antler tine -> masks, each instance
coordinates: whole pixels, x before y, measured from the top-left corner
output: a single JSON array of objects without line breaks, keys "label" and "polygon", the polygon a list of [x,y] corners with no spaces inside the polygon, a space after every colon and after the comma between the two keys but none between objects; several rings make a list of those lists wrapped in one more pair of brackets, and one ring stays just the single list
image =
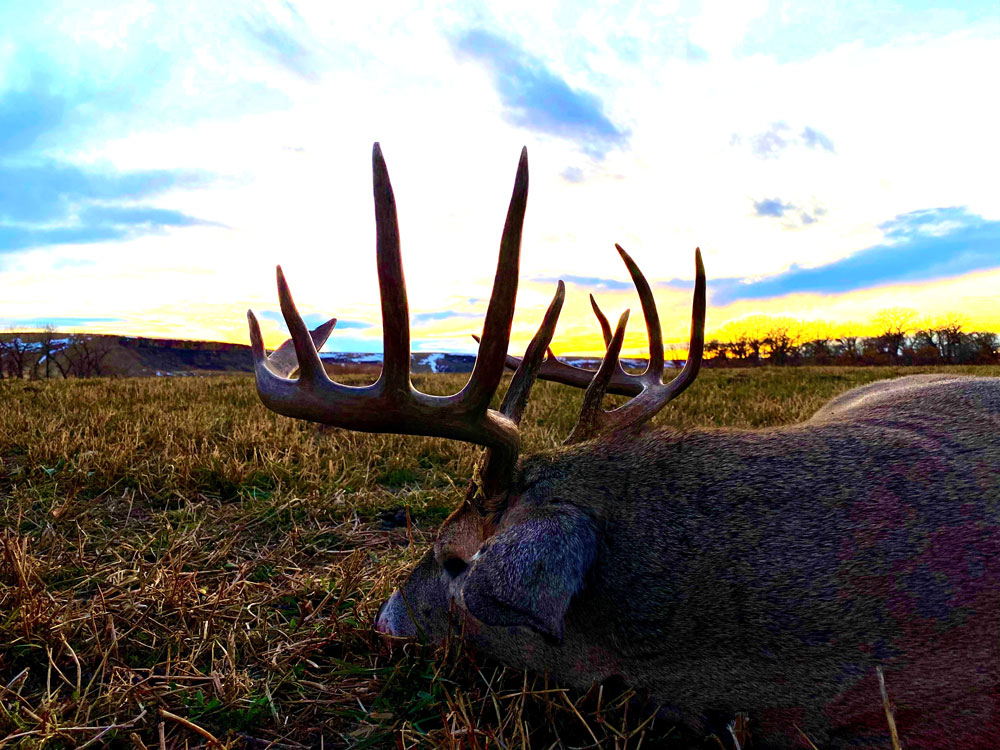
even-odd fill
[{"label": "antler tine", "polygon": [[606,349],[610,344],[612,337],[612,333],[609,322],[599,307],[593,294],[589,295],[592,308],[594,313],[597,318],[602,331],[603,336]]},{"label": "antler tine", "polygon": [[383,367],[379,382],[386,393],[407,393],[411,391],[410,378],[410,336],[407,295],[402,265],[398,221],[395,201],[386,165],[379,145],[376,141],[373,147],[372,159],[377,241],[376,250],[383,328]]},{"label": "antler tine", "polygon": [[528,164],[526,148],[522,148],[517,169],[515,181],[502,235],[497,269],[478,354],[470,380],[457,397],[464,405],[475,411],[486,408],[497,389],[504,369],[514,311],[518,281],[520,248],[528,191]]},{"label": "antler tine", "polygon": [[661,382],[664,362],[664,354],[661,327],[654,299],[649,285],[641,271],[630,256],[620,245],[616,243],[616,248],[629,271],[639,296],[647,330],[649,350],[649,358],[647,366],[641,377],[646,381],[657,383]]},{"label": "antler tine", "polygon": [[[591,305],[601,327],[606,349],[610,345],[612,334],[608,320],[600,309],[592,293],[590,299]],[[612,377],[612,383],[616,378],[620,381],[626,381],[631,380],[636,382],[636,387],[635,394],[641,392],[641,382],[637,377],[625,372],[619,357],[617,369]]]},{"label": "antler tine", "polygon": [[692,318],[688,357],[684,367],[679,375],[670,382],[667,387],[669,395],[667,400],[673,399],[686,389],[696,378],[699,372],[703,357],[704,343],[704,334],[706,314],[706,275],[700,249],[696,247],[695,254],[696,271],[695,288],[692,305]]},{"label": "antler tine", "polygon": [[271,373],[267,366],[267,356],[259,324],[255,315],[251,309],[248,309],[247,314],[251,344],[251,351],[253,359],[255,375],[258,381],[266,373]]},{"label": "antler tine", "polygon": [[629,309],[620,316],[614,335],[609,343],[600,367],[585,391],[579,419],[571,434],[563,442],[567,445],[587,440],[600,431],[605,413],[601,409],[602,402],[613,375],[617,368],[624,337],[625,329],[629,316]]},{"label": "antler tine", "polygon": [[[267,356],[267,362],[270,369],[283,377],[296,377],[299,369],[293,339],[288,338],[276,349]],[[314,346],[319,352],[337,323],[337,318],[333,318],[309,332]]]},{"label": "antler tine", "polygon": [[[520,365],[514,375],[503,400],[500,412],[515,425],[519,424],[543,356],[553,335],[565,297],[565,284],[559,280],[556,292],[539,327],[528,346]],[[486,515],[495,510],[504,502],[497,491],[504,481],[504,474],[510,467],[501,460],[495,460],[493,449],[488,449],[481,459],[477,473],[478,479],[473,481],[467,493],[466,501],[472,504],[480,514]]]},{"label": "antler tine", "polygon": [[528,346],[503,400],[500,411],[518,425],[522,415],[544,355],[552,338],[565,297],[565,284],[560,280],[557,286],[557,290],[543,318],[542,322]]},{"label": "antler tine", "polygon": [[298,364],[300,379],[310,383],[320,378],[327,379],[318,352],[307,327],[297,310],[291,295],[290,289],[279,264],[276,269],[277,283],[280,307],[291,336]]}]

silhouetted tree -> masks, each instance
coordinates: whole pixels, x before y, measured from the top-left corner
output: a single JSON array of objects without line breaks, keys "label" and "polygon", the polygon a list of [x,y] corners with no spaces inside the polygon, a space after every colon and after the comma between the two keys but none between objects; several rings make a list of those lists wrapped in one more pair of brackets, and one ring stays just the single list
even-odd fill
[{"label": "silhouetted tree", "polygon": [[39,343],[38,356],[33,360],[31,375],[32,379],[39,379],[41,371],[44,371],[44,377],[47,379],[51,377],[53,357],[60,347],[57,346],[54,328],[50,323],[43,328]]},{"label": "silhouetted tree", "polygon": [[937,320],[935,327],[935,332],[939,350],[943,359],[949,363],[954,363],[961,347],[963,335],[962,330],[966,323],[965,318],[957,313],[950,313]]},{"label": "silhouetted tree", "polygon": [[7,378],[24,378],[26,364],[32,347],[30,343],[23,340],[22,336],[14,335],[12,330],[11,335],[4,339],[0,339],[0,348],[2,348],[2,368]]},{"label": "silhouetted tree", "polygon": [[872,343],[875,349],[887,355],[890,360],[894,362],[899,360],[907,334],[914,326],[917,315],[915,311],[907,308],[886,308],[875,314],[874,322],[882,334]]},{"label": "silhouetted tree", "polygon": [[64,378],[72,376],[79,378],[98,376],[104,374],[103,366],[106,358],[110,353],[111,347],[109,339],[105,337],[82,337],[74,337],[71,344],[58,352],[58,357],[54,360]]}]

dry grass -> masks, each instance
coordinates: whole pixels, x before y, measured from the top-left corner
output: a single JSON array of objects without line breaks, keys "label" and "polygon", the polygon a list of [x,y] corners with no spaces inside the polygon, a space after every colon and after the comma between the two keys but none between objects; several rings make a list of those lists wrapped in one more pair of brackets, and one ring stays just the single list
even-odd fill
[{"label": "dry grass", "polygon": [[[317,427],[275,416],[260,405],[248,376],[197,379],[0,382],[0,739],[0,747],[418,747],[458,748],[584,746],[719,747],[718,739],[698,740],[652,720],[626,691],[566,692],[540,676],[513,672],[463,652],[459,643],[441,652],[409,645],[389,650],[370,630],[377,607],[432,538],[434,529],[460,498],[477,451],[469,446],[437,439],[359,434]],[[658,418],[661,424],[763,426],[802,420],[837,392],[902,370],[833,369],[708,370],[687,394]],[[555,447],[574,422],[580,393],[542,383],[523,422],[528,450]],[[439,393],[457,390],[466,375],[415,377],[419,388]],[[968,371],[1000,375],[1000,367]],[[409,514],[411,528],[395,525]]]}]

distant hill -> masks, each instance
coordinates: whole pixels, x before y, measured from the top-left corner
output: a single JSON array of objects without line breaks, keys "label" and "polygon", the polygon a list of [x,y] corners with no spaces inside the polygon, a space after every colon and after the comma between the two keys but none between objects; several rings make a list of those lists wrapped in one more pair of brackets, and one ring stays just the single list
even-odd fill
[{"label": "distant hill", "polygon": [[0,334],[0,355],[5,377],[20,373],[25,377],[49,377],[102,375],[111,376],[148,376],[191,375],[209,372],[248,372],[252,370],[250,346],[224,343],[107,335],[34,332],[12,332]]},{"label": "distant hill", "polygon": [[[46,377],[46,359],[52,358],[48,363],[48,377],[60,377],[64,375],[145,376],[188,376],[230,372],[252,372],[252,361],[249,345],[214,342],[91,334],[78,334],[31,332],[0,333],[0,362],[4,376],[10,377],[20,371],[23,377]],[[472,372],[476,355],[418,351],[411,356],[411,372],[416,373],[455,373]],[[381,370],[382,355],[369,353],[322,353],[322,360],[330,375],[355,373],[376,374]],[[569,357],[567,363],[595,370],[601,361],[597,358]],[[645,360],[623,359],[626,368],[644,367]]]}]

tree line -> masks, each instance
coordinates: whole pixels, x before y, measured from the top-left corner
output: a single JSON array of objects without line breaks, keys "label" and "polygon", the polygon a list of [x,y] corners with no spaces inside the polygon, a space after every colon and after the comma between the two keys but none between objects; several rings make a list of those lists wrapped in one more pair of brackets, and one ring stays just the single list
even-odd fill
[{"label": "tree line", "polygon": [[[730,322],[705,342],[705,363],[712,366],[798,365],[889,365],[1000,364],[1000,335],[993,332],[970,330],[966,319],[955,313],[932,320],[921,320],[916,312],[905,308],[890,308],[878,312],[869,325],[804,323],[793,318],[757,315]],[[82,378],[114,374],[107,361],[114,337],[58,333],[50,326],[37,333],[0,335],[0,379]]]},{"label": "tree line", "polygon": [[808,324],[786,317],[753,316],[729,323],[705,343],[705,360],[714,366],[793,365],[916,365],[963,364],[1000,364],[1000,336],[992,332],[970,330],[965,318],[955,313],[932,320],[921,320],[916,312],[905,308],[891,308],[880,311],[866,328],[870,335],[862,335],[860,324]]},{"label": "tree line", "polygon": [[84,378],[110,374],[106,365],[106,360],[111,350],[111,342],[108,337],[98,336],[59,334],[51,327],[46,327],[41,333],[30,334],[30,340],[23,334],[12,334],[0,338],[0,379],[45,379],[53,377],[68,377]]}]

